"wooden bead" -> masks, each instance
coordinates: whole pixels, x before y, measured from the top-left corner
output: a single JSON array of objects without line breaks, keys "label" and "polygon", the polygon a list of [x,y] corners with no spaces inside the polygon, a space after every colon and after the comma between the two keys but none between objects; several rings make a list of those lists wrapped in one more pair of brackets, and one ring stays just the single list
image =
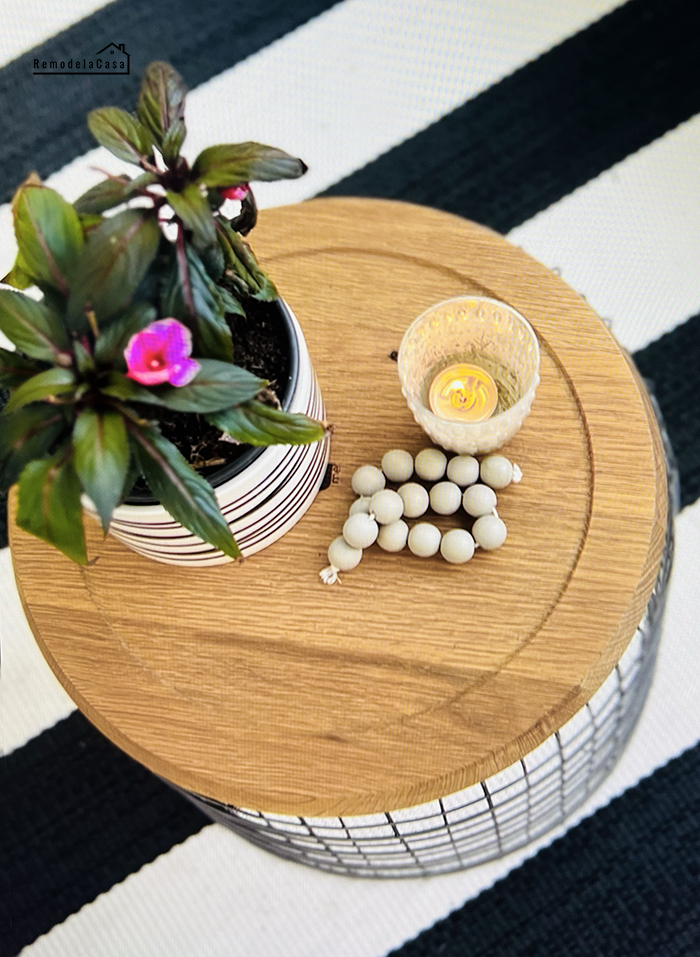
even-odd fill
[{"label": "wooden bead", "polygon": [[442,538],[440,545],[440,550],[442,555],[445,560],[452,564],[463,564],[470,560],[474,554],[475,546],[474,540],[471,534],[465,529],[458,528],[449,530]]},{"label": "wooden bead", "polygon": [[482,460],[480,467],[480,476],[482,482],[493,489],[499,490],[507,487],[513,481],[514,473],[514,468],[509,459],[501,455],[489,455]]},{"label": "wooden bead", "polygon": [[415,463],[415,470],[417,475],[421,478],[427,481],[438,481],[444,476],[447,463],[447,458],[443,452],[435,448],[428,448],[423,450],[416,456]]},{"label": "wooden bead", "polygon": [[349,571],[356,567],[362,559],[362,549],[353,547],[347,543],[343,536],[338,536],[331,544],[328,549],[328,559],[331,565],[340,571]]},{"label": "wooden bead", "polygon": [[369,512],[374,515],[376,521],[381,525],[386,525],[391,524],[399,520],[402,516],[404,512],[404,504],[402,498],[396,491],[385,489],[376,493],[371,497],[369,505]]},{"label": "wooden bead", "polygon": [[430,523],[419,523],[410,530],[408,537],[408,546],[411,552],[420,557],[430,557],[436,554],[439,549],[441,540],[441,534],[439,529],[434,525]]},{"label": "wooden bead", "polygon": [[470,455],[459,455],[451,458],[447,465],[447,478],[462,488],[473,484],[479,479],[479,463],[477,459]]},{"label": "wooden bead", "polygon": [[395,449],[386,452],[381,461],[381,469],[388,480],[399,483],[405,482],[409,480],[413,473],[413,458],[407,451],[399,449]]},{"label": "wooden bead", "polygon": [[496,507],[497,501],[497,497],[494,491],[486,485],[478,484],[467,488],[463,495],[462,501],[464,510],[472,517],[477,517],[488,514]]},{"label": "wooden bead", "polygon": [[349,511],[349,515],[353,515],[359,513],[363,513],[368,514],[370,510],[369,505],[371,498],[370,496],[361,496],[355,500],[350,507]]},{"label": "wooden bead", "polygon": [[383,473],[375,466],[369,465],[365,465],[356,470],[352,477],[351,483],[353,491],[358,495],[365,496],[370,496],[384,488],[386,484],[386,479]]},{"label": "wooden bead", "polygon": [[404,505],[404,517],[411,518],[416,518],[421,516],[427,511],[429,503],[429,495],[426,489],[422,486],[415,483],[408,483],[398,488],[398,493],[402,498]]},{"label": "wooden bead", "polygon": [[343,529],[343,537],[348,544],[353,547],[363,549],[372,545],[376,540],[379,530],[376,521],[367,514],[361,513],[357,513],[348,518],[344,524]]},{"label": "wooden bead", "polygon": [[505,542],[507,535],[507,529],[505,523],[496,515],[489,514],[479,517],[475,522],[472,529],[472,534],[475,540],[480,546],[486,550],[494,550],[500,547]]},{"label": "wooden bead", "polygon": [[380,528],[377,540],[378,545],[384,550],[390,552],[398,552],[404,549],[408,540],[409,528],[405,521],[401,519],[391,524],[385,525]]},{"label": "wooden bead", "polygon": [[430,504],[433,511],[441,515],[447,515],[454,514],[459,509],[462,498],[462,493],[459,487],[455,483],[446,481],[438,483],[432,487],[429,494]]}]

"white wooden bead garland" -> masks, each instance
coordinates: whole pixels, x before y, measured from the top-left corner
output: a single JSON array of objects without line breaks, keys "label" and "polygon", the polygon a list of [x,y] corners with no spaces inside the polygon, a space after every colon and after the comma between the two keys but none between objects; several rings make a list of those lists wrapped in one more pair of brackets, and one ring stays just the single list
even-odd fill
[{"label": "white wooden bead garland", "polygon": [[[449,564],[463,564],[469,561],[478,547],[489,552],[502,546],[507,536],[507,526],[497,514],[497,491],[522,480],[522,472],[518,466],[502,455],[490,454],[479,460],[471,455],[456,455],[449,460],[442,450],[427,447],[414,458],[405,450],[393,449],[383,455],[381,469],[369,464],[357,468],[350,483],[358,497],[351,506],[341,535],[332,542],[328,550],[329,565],[318,574],[326,585],[341,581],[338,572],[351,570],[359,564],[364,550],[375,542],[386,552],[400,552],[407,546],[412,553],[420,557],[431,557],[439,553]],[[429,506],[436,515],[451,515],[462,509],[474,521],[471,532],[462,528],[451,529],[443,535],[435,524],[423,520],[410,527],[405,520],[424,517]],[[424,485],[411,481],[414,471],[420,480],[432,483],[429,491]],[[397,492],[386,487],[387,480],[400,485]]]}]

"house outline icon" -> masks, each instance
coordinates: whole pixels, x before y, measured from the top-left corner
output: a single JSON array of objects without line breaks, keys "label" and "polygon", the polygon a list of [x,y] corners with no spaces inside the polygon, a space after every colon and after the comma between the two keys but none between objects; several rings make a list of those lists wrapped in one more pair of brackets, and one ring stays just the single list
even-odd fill
[{"label": "house outline icon", "polygon": [[128,72],[130,55],[124,50],[124,44],[118,44],[110,43],[101,50],[96,52],[95,57],[105,53],[108,56],[121,56],[126,58],[127,71]]}]

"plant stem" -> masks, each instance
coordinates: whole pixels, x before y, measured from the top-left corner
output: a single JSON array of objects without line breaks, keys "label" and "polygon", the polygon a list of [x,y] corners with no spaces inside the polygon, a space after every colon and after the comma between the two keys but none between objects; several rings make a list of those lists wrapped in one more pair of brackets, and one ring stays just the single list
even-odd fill
[{"label": "plant stem", "polygon": [[110,180],[116,182],[118,182],[123,185],[127,185],[130,180],[123,174],[112,174],[105,170],[101,168],[95,167],[89,167],[93,170],[102,174]]},{"label": "plant stem", "polygon": [[140,165],[147,171],[159,175],[161,172],[158,167],[152,164],[144,157],[140,157]]}]

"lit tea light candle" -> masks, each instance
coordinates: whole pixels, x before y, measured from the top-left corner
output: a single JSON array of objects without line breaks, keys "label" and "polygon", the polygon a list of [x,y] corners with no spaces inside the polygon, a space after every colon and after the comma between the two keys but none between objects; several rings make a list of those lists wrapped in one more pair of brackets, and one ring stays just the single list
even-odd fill
[{"label": "lit tea light candle", "polygon": [[527,320],[509,304],[492,298],[469,295],[437,303],[415,319],[404,334],[398,353],[398,370],[402,391],[417,422],[438,446],[464,454],[487,453],[500,448],[517,432],[530,410],[539,380],[539,347],[535,331]]},{"label": "lit tea light candle", "polygon": [[464,363],[456,363],[448,366],[437,374],[430,385],[428,399],[432,413],[444,419],[475,423],[484,421],[491,417],[498,403],[498,391],[494,379],[487,371],[476,365]]}]

